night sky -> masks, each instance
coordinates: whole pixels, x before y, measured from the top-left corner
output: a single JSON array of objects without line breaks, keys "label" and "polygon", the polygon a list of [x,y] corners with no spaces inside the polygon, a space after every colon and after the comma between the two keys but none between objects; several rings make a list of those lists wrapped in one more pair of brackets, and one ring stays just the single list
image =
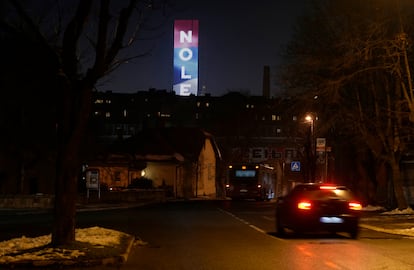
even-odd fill
[{"label": "night sky", "polygon": [[268,0],[243,1],[235,0],[219,0],[201,1],[179,0],[177,6],[182,11],[175,11],[173,16],[161,28],[151,34],[158,37],[136,44],[135,53],[139,54],[153,48],[150,56],[138,58],[125,64],[100,83],[96,88],[101,91],[110,91],[122,93],[131,93],[151,88],[171,90],[173,75],[173,19],[198,19],[200,24],[199,37],[199,94],[209,93],[214,96],[219,96],[225,94],[229,91],[241,91],[256,95],[262,95],[263,66],[267,65],[272,66],[280,64],[280,56],[283,46],[290,40],[293,25],[303,10],[306,0],[286,0],[282,1]]}]

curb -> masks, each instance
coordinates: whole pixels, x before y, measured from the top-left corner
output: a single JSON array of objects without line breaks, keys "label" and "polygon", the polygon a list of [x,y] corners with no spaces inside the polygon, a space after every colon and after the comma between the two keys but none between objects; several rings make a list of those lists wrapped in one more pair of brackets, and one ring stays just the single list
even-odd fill
[{"label": "curb", "polygon": [[102,259],[100,264],[105,266],[112,265],[116,265],[124,263],[127,261],[129,254],[135,241],[135,237],[133,235],[131,238],[130,236],[129,242],[126,249],[124,253],[123,253],[118,256],[107,258]]},{"label": "curb", "polygon": [[388,229],[371,225],[365,224],[361,224],[360,222],[359,227],[375,231],[391,234],[398,235],[406,236],[407,237],[411,237],[411,238],[413,237],[412,233],[411,235],[404,232],[404,229],[397,230],[393,229]]}]

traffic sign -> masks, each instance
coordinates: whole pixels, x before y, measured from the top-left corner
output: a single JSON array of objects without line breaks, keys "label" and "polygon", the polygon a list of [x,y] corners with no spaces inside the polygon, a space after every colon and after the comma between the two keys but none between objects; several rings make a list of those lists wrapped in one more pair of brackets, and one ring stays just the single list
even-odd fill
[{"label": "traffic sign", "polygon": [[301,165],[299,161],[298,161],[292,161],[291,164],[291,171],[298,172],[302,169],[300,167]]}]

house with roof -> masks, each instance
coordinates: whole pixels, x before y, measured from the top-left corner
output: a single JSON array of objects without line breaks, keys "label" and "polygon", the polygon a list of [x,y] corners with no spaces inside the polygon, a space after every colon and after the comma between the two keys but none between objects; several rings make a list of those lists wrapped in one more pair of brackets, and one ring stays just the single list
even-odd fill
[{"label": "house with roof", "polygon": [[[156,128],[154,129],[147,129],[115,145],[107,155],[105,162],[92,162],[88,169],[99,171],[101,184],[108,186],[126,187],[133,182],[150,179],[154,188],[164,188],[170,192],[170,196],[178,198],[190,198],[203,196],[212,197],[217,197],[217,164],[221,159],[220,151],[212,135],[199,128]],[[132,166],[132,164],[145,164],[145,166]]]}]

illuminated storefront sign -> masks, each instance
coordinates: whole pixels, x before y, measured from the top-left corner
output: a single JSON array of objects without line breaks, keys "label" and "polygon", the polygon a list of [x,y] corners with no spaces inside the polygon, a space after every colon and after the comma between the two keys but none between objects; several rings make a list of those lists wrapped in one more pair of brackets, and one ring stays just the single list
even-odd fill
[{"label": "illuminated storefront sign", "polygon": [[198,87],[198,31],[199,25],[198,20],[175,20],[174,27],[174,74],[173,89],[175,93],[182,96],[197,95]]}]

